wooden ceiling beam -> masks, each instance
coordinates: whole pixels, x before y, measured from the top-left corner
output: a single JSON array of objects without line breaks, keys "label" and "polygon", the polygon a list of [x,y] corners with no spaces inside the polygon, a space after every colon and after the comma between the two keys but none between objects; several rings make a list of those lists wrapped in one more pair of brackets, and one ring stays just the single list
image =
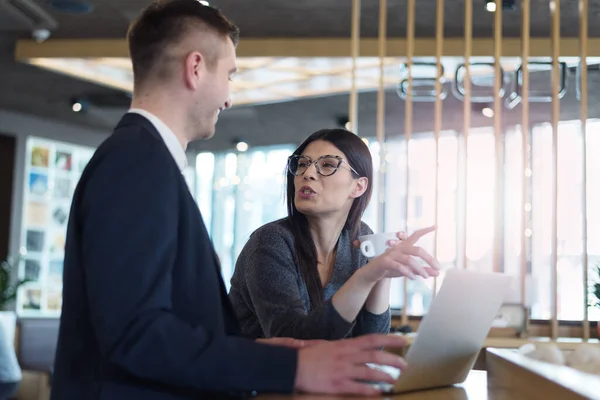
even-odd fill
[{"label": "wooden ceiling beam", "polygon": [[[249,38],[241,40],[237,50],[238,57],[351,57],[351,38],[273,38],[257,39]],[[23,60],[40,57],[63,58],[128,57],[128,48],[125,40],[119,39],[53,39],[40,43],[31,40],[19,40],[16,45],[15,56],[16,60]],[[435,38],[417,38],[414,45],[414,57],[434,57],[436,53]],[[530,43],[530,57],[548,57],[552,55],[550,38],[531,38]],[[494,56],[493,38],[474,38],[472,45],[472,56]],[[464,40],[460,38],[445,38],[443,48],[444,57],[460,57],[464,55]],[[390,57],[404,56],[407,51],[407,40],[402,38],[389,38],[387,42],[386,55]],[[560,43],[560,56],[578,57],[580,52],[579,38],[561,38]],[[502,57],[519,57],[521,53],[521,40],[517,38],[503,38]],[[377,38],[362,38],[360,44],[360,57],[378,57]],[[589,38],[587,42],[588,57],[600,56],[600,38]]]}]

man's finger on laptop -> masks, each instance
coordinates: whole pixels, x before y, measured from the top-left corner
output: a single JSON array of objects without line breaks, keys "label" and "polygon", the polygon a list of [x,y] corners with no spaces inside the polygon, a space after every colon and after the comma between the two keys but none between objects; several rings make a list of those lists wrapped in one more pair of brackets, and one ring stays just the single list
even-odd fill
[{"label": "man's finger on laptop", "polygon": [[403,358],[391,353],[383,351],[372,350],[368,351],[364,351],[359,353],[353,354],[350,358],[351,361],[356,364],[366,364],[368,363],[393,367],[397,368],[401,370],[405,370],[407,366],[407,362]]},{"label": "man's finger on laptop", "polygon": [[395,383],[396,379],[389,374],[381,370],[371,368],[365,365],[357,366],[351,370],[351,378],[358,380],[363,380],[376,382],[380,382]]},{"label": "man's finger on laptop", "polygon": [[400,348],[406,346],[406,341],[403,337],[394,335],[376,334],[368,334],[360,337],[351,339],[347,339],[347,345],[351,347],[357,347],[364,350],[369,349],[379,349],[383,347],[396,348]]}]

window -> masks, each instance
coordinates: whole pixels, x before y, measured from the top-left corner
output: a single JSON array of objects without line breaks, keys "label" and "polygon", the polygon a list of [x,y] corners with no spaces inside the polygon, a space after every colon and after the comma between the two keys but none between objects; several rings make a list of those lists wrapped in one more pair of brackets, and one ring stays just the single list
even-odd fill
[{"label": "window", "polygon": [[[412,231],[434,224],[437,215],[437,257],[444,270],[463,267],[461,260],[465,259],[467,268],[492,272],[496,213],[500,214],[501,250],[500,270],[516,278],[505,302],[521,302],[521,235],[526,232],[525,303],[531,307],[533,319],[549,319],[552,296],[550,290],[551,268],[552,130],[548,124],[540,124],[531,129],[527,154],[531,168],[525,171],[523,164],[522,131],[518,126],[505,131],[501,180],[496,196],[496,154],[493,128],[472,129],[469,134],[465,165],[463,137],[455,131],[441,132],[438,149],[437,205],[436,200],[436,143],[432,133],[415,134],[408,144],[402,137],[390,138],[381,149],[375,138],[367,138],[374,164],[373,197],[362,219],[375,231]],[[284,172],[286,160],[295,147],[279,146],[252,150],[246,153],[203,154],[198,157],[197,172],[198,200],[222,263],[224,277],[228,285],[238,255],[252,231],[264,224],[286,215],[284,200]],[[583,181],[581,160],[582,140],[579,122],[563,121],[559,125],[558,192],[558,267],[559,289],[558,297],[559,319],[582,320],[585,291],[583,284],[582,197]],[[588,121],[587,212],[590,271],[600,260],[600,208],[594,205],[600,204],[600,158],[591,156],[600,146],[600,136],[591,133],[600,130],[600,121]],[[425,315],[432,299],[434,280],[407,281],[407,312],[411,315]],[[404,282],[398,279],[393,281],[390,302],[393,308],[404,307]],[[419,244],[434,254],[434,235],[429,235]],[[600,319],[599,309],[589,308],[590,320]],[[527,185],[528,199],[523,205],[523,183]],[[525,206],[526,226],[522,227],[521,210]],[[385,186],[381,185],[379,171],[385,172]],[[443,281],[443,273],[438,279],[438,289]],[[383,226],[377,224],[381,211]]]},{"label": "window", "polygon": [[[521,233],[524,229],[528,238],[526,246],[527,266],[525,301],[531,307],[533,319],[549,319],[551,315],[551,288],[552,154],[552,130],[549,124],[541,124],[532,130],[528,151],[531,169],[526,172],[523,167],[522,131],[517,127],[505,133],[502,178],[499,195],[495,196],[495,155],[493,128],[471,129],[468,140],[466,183],[461,168],[464,160],[461,148],[463,138],[452,132],[443,132],[439,144],[439,177],[437,257],[444,269],[460,267],[463,234],[467,239],[464,245],[467,268],[485,271],[493,271],[493,250],[496,212],[502,212],[501,271],[515,277],[514,284],[505,301],[521,302]],[[582,320],[585,292],[583,284],[582,196],[583,182],[581,159],[582,139],[579,122],[564,121],[559,126],[558,186],[558,318],[565,320]],[[389,231],[404,230],[407,226],[409,233],[435,222],[435,140],[431,134],[414,135],[409,144],[408,220],[406,220],[406,143],[403,138],[388,140],[385,153],[386,185],[384,189],[384,230]],[[600,202],[600,159],[588,155],[587,182],[589,264],[590,272],[600,260],[600,208],[593,206]],[[409,315],[425,314],[432,297],[433,281],[418,279],[407,282],[408,299],[407,310]],[[392,284],[391,305],[396,308],[403,307],[404,285],[400,279]],[[521,218],[523,178],[527,185],[530,199],[525,205],[528,226],[522,227]],[[588,154],[600,147],[600,136],[587,133]],[[433,234],[419,244],[433,253]],[[600,121],[588,121],[588,133],[600,129]],[[588,308],[590,320],[599,320],[598,308]],[[375,187],[374,194],[383,189]]]},{"label": "window", "polygon": [[216,189],[217,183],[213,182],[214,171],[215,167],[215,156],[211,153],[201,153],[197,155],[195,168],[196,172],[196,191],[195,196],[205,224],[210,236],[211,230],[212,211],[213,201],[213,189]]},{"label": "window", "polygon": [[[215,154],[214,161],[209,161],[209,157],[206,153],[197,159],[197,171],[204,171],[200,183],[204,188],[198,199],[204,217],[205,210],[210,210],[204,221],[210,226],[211,236],[221,263],[222,273],[228,289],[237,258],[252,232],[263,225],[287,215],[284,199],[284,181],[287,159],[296,147],[290,146],[275,146],[262,149],[258,148],[242,153]],[[213,186],[214,192],[208,189],[209,173],[201,165],[214,165]]]}]

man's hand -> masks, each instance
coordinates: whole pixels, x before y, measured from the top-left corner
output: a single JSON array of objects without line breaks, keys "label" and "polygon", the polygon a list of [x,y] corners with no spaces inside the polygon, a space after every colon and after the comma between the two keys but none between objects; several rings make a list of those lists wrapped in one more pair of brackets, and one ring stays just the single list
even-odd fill
[{"label": "man's hand", "polygon": [[389,375],[381,371],[370,368],[364,364],[371,363],[395,367],[402,370],[406,368],[406,362],[399,356],[378,350],[383,347],[394,348],[400,348],[405,345],[405,341],[402,337],[377,334],[372,334],[357,338],[327,342],[299,349],[295,388],[300,391],[312,393],[331,394],[376,395],[380,393],[378,389],[366,383],[357,382],[363,380],[394,383],[394,379]]},{"label": "man's hand", "polygon": [[256,339],[257,342],[265,344],[287,347],[299,349],[305,347],[327,342],[324,340],[303,340],[285,337],[275,337],[271,338],[264,338]]}]

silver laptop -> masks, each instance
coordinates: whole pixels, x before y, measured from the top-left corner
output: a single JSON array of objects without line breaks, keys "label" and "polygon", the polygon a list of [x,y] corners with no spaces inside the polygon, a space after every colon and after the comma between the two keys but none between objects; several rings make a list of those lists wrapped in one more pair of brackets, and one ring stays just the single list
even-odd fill
[{"label": "silver laptop", "polygon": [[[420,323],[417,334],[406,355],[408,366],[407,370],[401,373],[395,384],[377,383],[386,393],[397,393],[448,386],[464,382],[474,363],[508,290],[512,277],[504,274],[479,272],[466,270],[448,270],[438,293],[435,297],[427,314]],[[387,368],[374,366],[394,375],[398,376],[398,370],[391,371]]]}]

